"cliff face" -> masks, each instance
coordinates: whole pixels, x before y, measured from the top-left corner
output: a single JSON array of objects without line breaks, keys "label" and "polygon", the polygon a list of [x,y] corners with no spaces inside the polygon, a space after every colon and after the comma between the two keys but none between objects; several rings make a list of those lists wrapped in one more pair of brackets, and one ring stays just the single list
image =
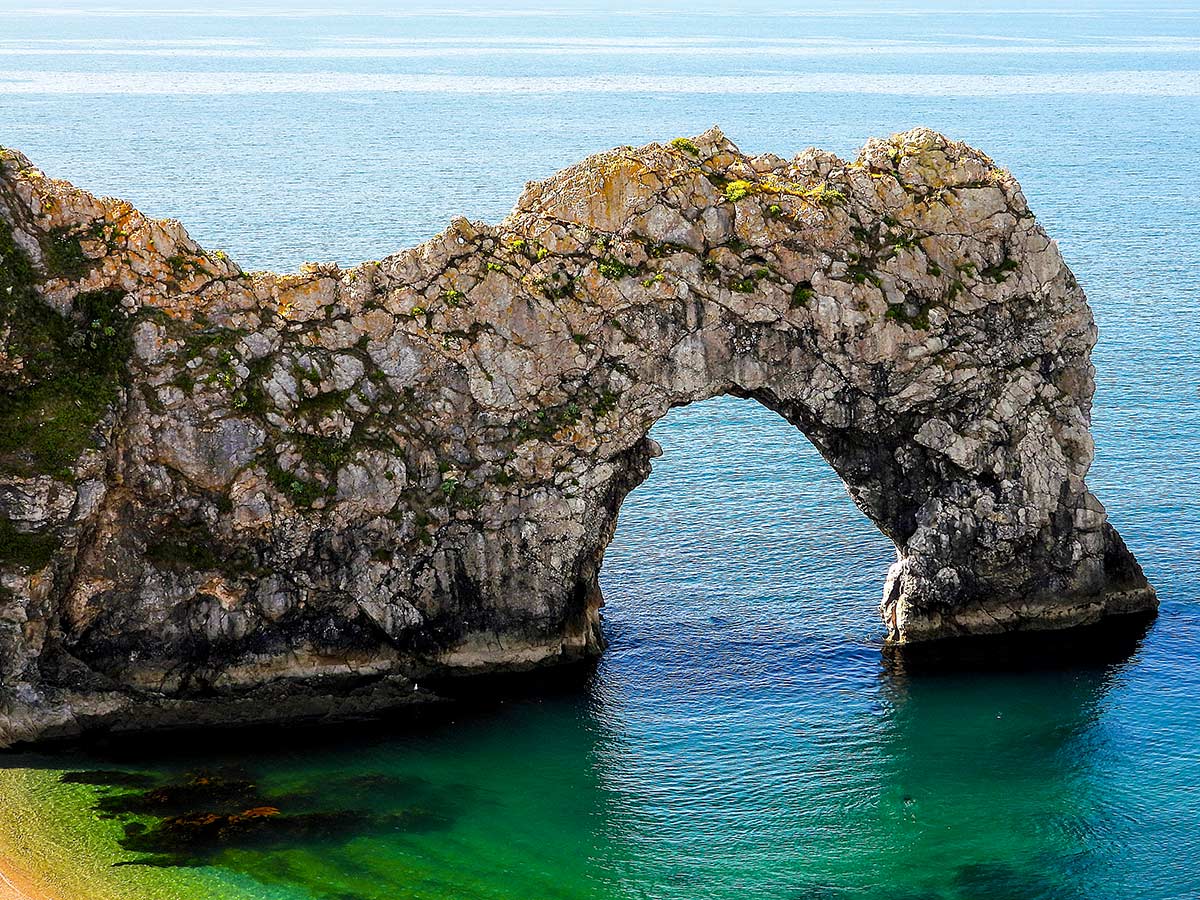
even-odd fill
[{"label": "cliff face", "polygon": [[756,399],[785,417],[813,442],[845,482],[855,503],[898,547],[881,605],[891,639],[902,642],[971,634],[1066,627],[1156,606],[1154,593],[1087,486],[1094,324],[1082,290],[1031,213],[1016,181],[982,154],[924,129],[869,142],[853,164],[811,149],[791,160],[744,156],[715,129],[696,139],[602,153],[527,189],[512,214],[496,227],[459,220],[424,245],[350,269],[313,264],[292,275],[244,273],[225,254],[204,252],[176,222],[149,220],[122,201],[96,198],[44,175],[11,150],[0,155],[0,679],[0,744],[86,729],[356,712],[421,697],[426,677],[568,661],[600,651],[598,571],[623,497],[646,477],[657,449],[646,433],[671,407],[727,393]]}]

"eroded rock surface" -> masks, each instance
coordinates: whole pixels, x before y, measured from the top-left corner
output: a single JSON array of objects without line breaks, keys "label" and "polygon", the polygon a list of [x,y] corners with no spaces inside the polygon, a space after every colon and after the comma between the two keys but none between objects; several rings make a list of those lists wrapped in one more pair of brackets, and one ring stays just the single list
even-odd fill
[{"label": "eroded rock surface", "polygon": [[351,269],[311,264],[296,274],[245,273],[224,254],[204,252],[176,222],[150,220],[120,200],[100,199],[43,175],[18,153],[4,151],[0,181],[0,586],[0,743],[112,727],[352,713],[425,696],[422,681],[438,674],[520,668],[598,653],[599,567],[623,497],[646,477],[657,449],[647,432],[671,407],[726,393],[757,399],[808,436],[845,482],[855,503],[898,547],[881,605],[893,641],[1073,626],[1155,607],[1155,594],[1083,481],[1094,452],[1088,430],[1095,326],[1083,292],[1029,209],[1016,181],[980,152],[923,129],[868,143],[854,163],[811,149],[792,159],[744,156],[716,128],[696,139],[602,153],[526,189],[512,215],[496,226],[457,220],[426,244]]}]

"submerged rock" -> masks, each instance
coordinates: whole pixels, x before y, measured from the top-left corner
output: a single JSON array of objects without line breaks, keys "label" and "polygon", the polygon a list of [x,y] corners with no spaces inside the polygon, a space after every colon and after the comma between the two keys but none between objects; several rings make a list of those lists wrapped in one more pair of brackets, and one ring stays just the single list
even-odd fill
[{"label": "submerged rock", "polygon": [[295,274],[245,273],[224,254],[203,251],[176,222],[149,220],[121,200],[101,199],[45,176],[18,152],[0,151],[0,590],[0,745],[92,729],[353,715],[425,698],[429,679],[568,662],[600,652],[598,571],[623,497],[646,477],[658,449],[647,432],[671,407],[727,393],[756,399],[794,424],[828,459],[858,506],[897,547],[881,607],[892,642],[1073,626],[1156,607],[1155,594],[1084,481],[1093,454],[1089,428],[1095,325],[1081,288],[1028,208],[1017,182],[982,153],[923,129],[869,142],[853,163],[813,149],[790,159],[745,156],[716,129],[694,139],[604,152],[526,189],[513,213],[497,226],[458,220],[421,246],[350,269],[310,263]]},{"label": "submerged rock", "polygon": [[[94,808],[101,817],[122,821],[124,834],[119,846],[139,856],[117,865],[184,866],[209,865],[227,850],[264,850],[297,844],[342,842],[378,832],[419,832],[446,828],[452,817],[445,810],[453,804],[438,796],[435,803],[422,805],[428,791],[413,790],[413,783],[384,774],[326,779],[331,799],[302,792],[269,794],[245,771],[194,771],[161,782],[146,774],[103,770],[64,773],[62,782],[95,785],[99,795]],[[367,782],[395,807],[384,811],[356,805],[355,785],[360,780]],[[350,792],[338,790],[348,785]]]}]

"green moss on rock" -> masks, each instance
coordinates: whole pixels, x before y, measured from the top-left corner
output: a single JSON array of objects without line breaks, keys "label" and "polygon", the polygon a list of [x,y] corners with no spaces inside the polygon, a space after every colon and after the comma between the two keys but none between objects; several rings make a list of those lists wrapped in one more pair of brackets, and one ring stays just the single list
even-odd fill
[{"label": "green moss on rock", "polygon": [[7,518],[0,517],[0,567],[20,566],[36,572],[49,563],[58,545],[58,540],[51,534],[22,532]]},{"label": "green moss on rock", "polygon": [[815,292],[810,281],[804,281],[797,284],[794,288],[791,295],[790,307],[793,309],[801,308],[807,305],[811,299],[815,296]]},{"label": "green moss on rock", "polygon": [[0,217],[0,300],[8,303],[17,302],[32,295],[36,276],[32,265],[27,256],[16,244],[12,227],[8,222]]},{"label": "green moss on rock", "polygon": [[304,479],[295,474],[284,469],[279,465],[277,460],[272,459],[266,462],[264,466],[268,478],[279,491],[290,498],[296,504],[300,506],[310,506],[327,493],[325,488],[317,482]]},{"label": "green moss on rock", "polygon": [[885,313],[885,318],[919,330],[928,330],[930,326],[927,307],[910,308],[908,302],[889,306]]},{"label": "green moss on rock", "polygon": [[258,563],[252,551],[245,546],[228,547],[219,542],[204,523],[174,523],[156,535],[146,548],[146,557],[162,569],[184,571],[217,571],[231,578],[254,573],[258,570]]},{"label": "green moss on rock", "polygon": [[0,386],[0,473],[64,475],[93,440],[94,427],[117,397],[131,345],[127,317],[121,305],[121,291],[88,292],[77,297],[69,314],[63,315],[42,302],[35,291],[36,274],[30,260],[15,243],[11,226],[0,220],[0,328],[6,331],[0,351],[17,372]]},{"label": "green moss on rock", "polygon": [[693,156],[699,156],[700,151],[697,145],[691,139],[680,137],[670,141],[671,146]]},{"label": "green moss on rock", "polygon": [[597,270],[603,277],[614,280],[618,280],[622,278],[636,274],[639,269],[635,266],[627,263],[613,257],[605,257],[598,261],[597,266]]},{"label": "green moss on rock", "polygon": [[980,277],[986,280],[998,282],[1004,282],[1007,278],[1008,274],[1020,268],[1014,259],[1006,258],[996,265],[984,268],[980,273]]},{"label": "green moss on rock", "polygon": [[92,235],[64,227],[51,229],[41,241],[44,265],[47,275],[72,281],[77,281],[86,276],[94,262],[83,250],[82,241],[90,236],[100,237],[102,232]]},{"label": "green moss on rock", "polygon": [[728,183],[724,188],[724,195],[726,200],[730,202],[735,202],[760,191],[762,189],[757,185],[744,179],[739,179]]}]

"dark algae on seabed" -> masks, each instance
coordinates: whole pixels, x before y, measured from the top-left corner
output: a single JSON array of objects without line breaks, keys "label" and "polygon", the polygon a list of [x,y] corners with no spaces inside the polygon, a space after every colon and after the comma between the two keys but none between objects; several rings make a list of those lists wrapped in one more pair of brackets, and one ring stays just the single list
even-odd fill
[{"label": "dark algae on seabed", "polygon": [[181,866],[236,865],[238,851],[265,853],[273,849],[312,848],[375,835],[421,832],[447,828],[455,802],[448,792],[436,790],[421,780],[386,774],[330,775],[323,779],[319,790],[266,790],[245,768],[227,767],[221,769],[188,771],[169,777],[116,770],[74,771],[61,776],[63,782],[90,785],[97,791],[95,810],[99,817],[118,820],[125,833],[118,843],[122,849],[138,855],[117,865]]}]

